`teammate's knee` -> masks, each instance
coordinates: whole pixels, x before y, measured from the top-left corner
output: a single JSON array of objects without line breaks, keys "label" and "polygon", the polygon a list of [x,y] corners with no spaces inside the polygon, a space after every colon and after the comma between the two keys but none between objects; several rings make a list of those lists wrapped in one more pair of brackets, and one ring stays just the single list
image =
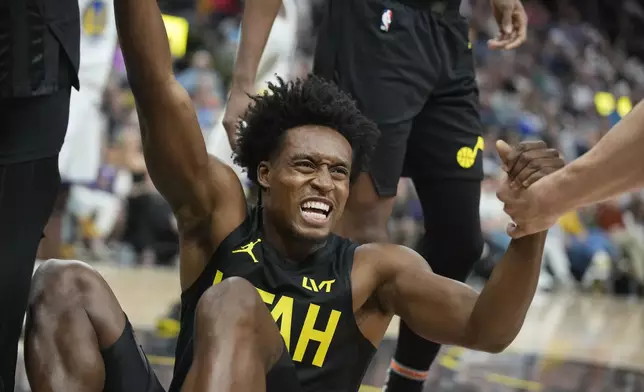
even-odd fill
[{"label": "teammate's knee", "polygon": [[361,244],[376,243],[384,243],[388,242],[389,237],[386,225],[372,225],[367,223],[353,227],[349,236],[348,237]]},{"label": "teammate's knee", "polygon": [[388,242],[389,237],[387,227],[390,211],[382,211],[379,205],[372,204],[370,205],[354,205],[351,209],[346,211],[337,231],[340,235],[362,244],[369,243],[377,243]]},{"label": "teammate's knee", "polygon": [[465,281],[475,263],[480,260],[483,251],[484,243],[480,230],[478,235],[474,231],[470,235],[456,236],[424,236],[422,240],[426,243],[420,246],[421,250],[425,257],[429,261],[434,273],[460,281]]},{"label": "teammate's knee", "polygon": [[388,242],[387,224],[391,215],[395,198],[393,197],[382,197],[376,190],[371,176],[367,173],[362,173],[352,186],[350,195],[345,208],[342,218],[335,231],[336,233],[359,243]]}]

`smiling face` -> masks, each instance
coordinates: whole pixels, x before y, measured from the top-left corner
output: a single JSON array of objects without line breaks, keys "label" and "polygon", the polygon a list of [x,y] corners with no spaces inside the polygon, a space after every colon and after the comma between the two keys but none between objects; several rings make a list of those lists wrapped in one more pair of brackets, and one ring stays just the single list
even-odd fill
[{"label": "smiling face", "polygon": [[341,217],[349,192],[352,152],[349,142],[338,132],[328,127],[316,126],[300,126],[286,132],[279,151],[270,161],[261,163],[258,168],[258,180],[263,189],[262,203],[269,219],[275,227],[293,237],[317,242],[326,239],[335,223]]}]

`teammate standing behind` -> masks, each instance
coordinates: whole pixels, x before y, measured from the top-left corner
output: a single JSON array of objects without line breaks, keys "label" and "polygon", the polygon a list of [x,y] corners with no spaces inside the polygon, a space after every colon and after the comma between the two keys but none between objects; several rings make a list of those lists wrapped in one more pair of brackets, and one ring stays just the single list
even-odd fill
[{"label": "teammate standing behind", "polygon": [[[281,9],[274,21],[261,59],[258,65],[258,83],[249,90],[254,94],[267,88],[267,82],[277,82],[276,75],[288,80],[295,69],[295,57],[297,45],[297,35],[299,14],[304,5],[297,0],[283,0]],[[232,167],[246,186],[248,181],[241,168],[233,162],[231,145],[228,140],[222,120],[225,113],[221,113],[213,129],[209,133],[206,143],[208,152]]]},{"label": "teammate standing behind", "polygon": [[[359,109],[378,124],[381,135],[370,170],[359,177],[353,186],[344,216],[334,231],[362,243],[387,241],[387,222],[391,214],[398,181],[401,175],[412,177],[423,209],[426,231],[421,251],[436,273],[464,282],[473,264],[480,258],[483,244],[479,215],[480,182],[482,178],[482,162],[478,152],[484,148],[478,108],[478,97],[473,56],[468,36],[468,22],[459,14],[460,0],[328,0],[325,18],[319,32],[314,68],[316,74],[334,82],[357,101]],[[253,93],[258,64],[273,20],[279,8],[280,0],[248,0],[245,4],[240,45],[224,122],[232,142],[239,118],[250,103],[247,93]],[[419,338],[402,322],[398,343],[388,383],[388,392],[419,392],[440,346]],[[489,42],[491,48],[511,50],[525,41],[527,24],[525,12],[520,0],[491,0],[492,9],[501,30],[499,37]]]},{"label": "teammate standing behind", "polygon": [[63,143],[68,121],[71,86],[78,88],[77,74],[79,63],[79,13],[77,0],[3,0],[0,5],[0,129],[0,256],[0,387],[0,392],[13,392],[18,341],[20,337],[37,248],[57,194],[60,180],[58,168],[58,155]]}]

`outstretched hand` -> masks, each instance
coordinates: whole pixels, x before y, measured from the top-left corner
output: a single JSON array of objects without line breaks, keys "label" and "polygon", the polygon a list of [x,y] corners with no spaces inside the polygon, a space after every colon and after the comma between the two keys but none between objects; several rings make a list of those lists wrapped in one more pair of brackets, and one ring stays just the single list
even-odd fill
[{"label": "outstretched hand", "polygon": [[520,0],[491,0],[491,5],[493,14],[497,22],[499,29],[499,35],[495,38],[490,40],[488,43],[489,48],[500,50],[510,50],[518,47],[525,42],[527,35],[528,18],[524,8]]},{"label": "outstretched hand", "polygon": [[505,204],[504,211],[514,220],[508,227],[508,234],[513,238],[518,238],[541,231],[546,230],[556,223],[558,216],[547,211],[544,191],[537,181],[563,167],[565,163],[557,150],[550,148],[542,141],[521,142],[517,147],[513,148],[503,141],[500,140],[495,144],[507,175],[502,186],[497,193],[497,197]]}]

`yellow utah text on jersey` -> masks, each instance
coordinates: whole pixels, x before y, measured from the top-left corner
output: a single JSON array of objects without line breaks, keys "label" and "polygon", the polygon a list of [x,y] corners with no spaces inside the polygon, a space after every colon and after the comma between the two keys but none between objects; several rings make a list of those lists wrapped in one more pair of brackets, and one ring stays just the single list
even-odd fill
[{"label": "yellow utah text on jersey", "polygon": [[[331,310],[327,324],[324,330],[314,329],[321,309],[319,305],[311,303],[308,308],[304,323],[301,328],[301,332],[296,344],[292,359],[298,362],[302,362],[310,341],[314,341],[319,343],[317,350],[311,363],[318,367],[322,367],[334,336],[341,315],[341,311]],[[288,296],[277,296],[262,289],[256,288],[264,303],[272,306],[271,314],[279,329],[281,335],[285,343],[287,350],[291,353],[291,338],[293,325],[293,319],[294,299]],[[220,283],[223,279],[223,272],[217,271],[213,281],[213,285]]]},{"label": "yellow utah text on jersey", "polygon": [[316,282],[313,278],[303,277],[302,283],[302,287],[308,290],[315,292],[319,292],[325,290],[328,294],[331,290],[331,287],[335,280],[329,280],[321,281],[320,283],[316,283]]},{"label": "yellow utah text on jersey", "polygon": [[261,242],[261,238],[260,238],[256,240],[247,244],[236,250],[233,250],[232,253],[248,253],[252,259],[254,263],[258,263],[259,262],[254,253],[253,252],[254,246]]}]

